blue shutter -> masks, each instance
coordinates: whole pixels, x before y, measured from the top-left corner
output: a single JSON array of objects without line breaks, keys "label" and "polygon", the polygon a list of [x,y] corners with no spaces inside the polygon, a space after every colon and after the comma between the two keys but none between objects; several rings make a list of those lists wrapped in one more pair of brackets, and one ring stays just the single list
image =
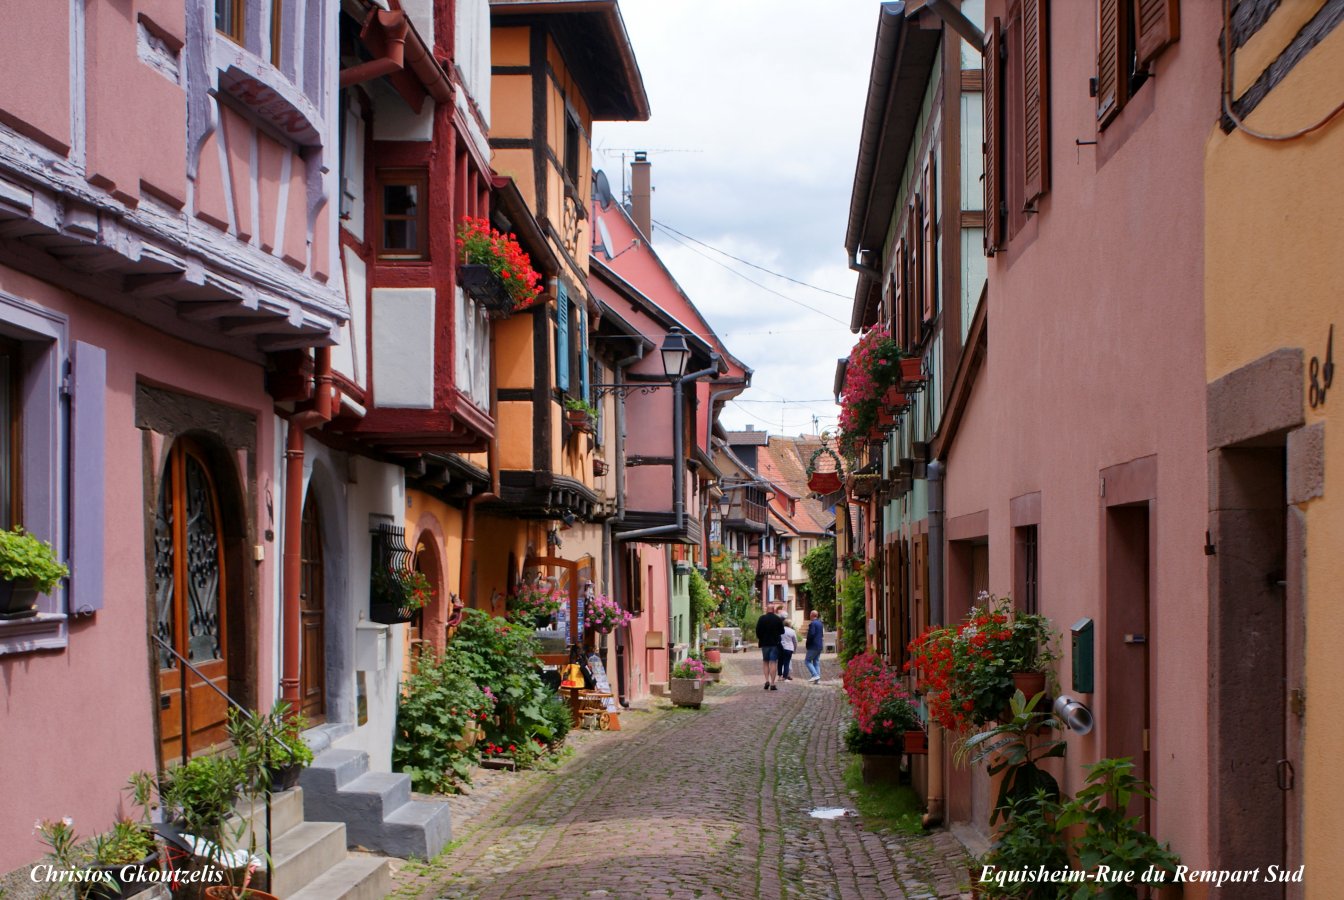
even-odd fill
[{"label": "blue shutter", "polygon": [[560,282],[558,287],[556,325],[556,379],[558,388],[563,391],[568,391],[570,383],[569,360],[569,303],[566,289],[564,283]]},{"label": "blue shutter", "polygon": [[105,442],[106,352],[103,348],[75,341],[71,363],[69,516],[70,520],[70,565],[69,612],[73,614],[93,613],[104,606],[103,568],[104,564]]},{"label": "blue shutter", "polygon": [[580,374],[582,398],[587,403],[590,399],[590,380],[586,307],[581,307],[580,312],[578,338],[581,354],[581,369]]}]

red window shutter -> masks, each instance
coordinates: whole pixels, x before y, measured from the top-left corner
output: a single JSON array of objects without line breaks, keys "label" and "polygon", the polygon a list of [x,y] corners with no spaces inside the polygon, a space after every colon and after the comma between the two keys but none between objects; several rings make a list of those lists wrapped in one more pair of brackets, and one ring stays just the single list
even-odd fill
[{"label": "red window shutter", "polygon": [[1024,92],[1024,204],[1029,206],[1048,189],[1049,171],[1049,90],[1048,67],[1049,57],[1047,0],[1025,0],[1022,9],[1023,82]]},{"label": "red window shutter", "polygon": [[1179,38],[1179,0],[1136,0],[1136,43],[1138,62],[1140,66],[1145,66],[1158,56],[1164,49]]},{"label": "red window shutter", "polygon": [[931,322],[935,315],[938,307],[937,289],[938,284],[937,243],[937,223],[938,205],[936,187],[935,164],[931,157],[925,173],[924,196],[925,198],[923,224],[924,267],[923,322]]},{"label": "red window shutter", "polygon": [[1104,127],[1118,112],[1124,100],[1123,88],[1125,83],[1127,69],[1123,51],[1126,44],[1127,22],[1122,8],[1127,5],[1123,0],[1099,0],[1098,11],[1098,66],[1096,100],[1098,127]]},{"label": "red window shutter", "polygon": [[1002,107],[1001,98],[1002,76],[1002,30],[1000,18],[995,17],[987,33],[983,56],[984,170],[984,208],[985,220],[984,243],[986,256],[992,256],[1001,247],[1003,239],[1002,218],[1002,184],[1001,173],[1002,151]]}]

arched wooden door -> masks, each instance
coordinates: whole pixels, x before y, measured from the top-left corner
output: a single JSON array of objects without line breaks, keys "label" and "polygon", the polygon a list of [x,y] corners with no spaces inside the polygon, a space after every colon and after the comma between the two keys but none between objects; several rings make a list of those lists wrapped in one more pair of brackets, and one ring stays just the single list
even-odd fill
[{"label": "arched wooden door", "polygon": [[311,723],[317,724],[325,721],[325,619],[324,558],[321,536],[321,515],[317,499],[310,487],[302,516],[300,605],[302,645],[300,671],[301,710]]},{"label": "arched wooden door", "polygon": [[[178,655],[157,644],[161,750],[163,760],[183,759],[226,739],[227,702],[211,685],[229,694],[228,646],[225,572],[219,498],[204,457],[195,443],[181,438],[172,447],[160,487],[156,513],[155,560],[156,635]],[[181,663],[179,655],[201,674],[197,674]]]}]

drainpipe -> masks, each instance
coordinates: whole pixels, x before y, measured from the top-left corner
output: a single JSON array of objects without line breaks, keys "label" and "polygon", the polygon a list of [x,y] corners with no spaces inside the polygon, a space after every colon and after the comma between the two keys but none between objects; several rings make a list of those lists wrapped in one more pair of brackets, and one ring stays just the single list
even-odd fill
[{"label": "drainpipe", "polygon": [[877,269],[859,261],[860,253],[865,252],[856,249],[847,261],[849,269],[880,283],[882,279],[882,273]]},{"label": "drainpipe", "polygon": [[283,531],[284,535],[282,570],[282,664],[281,697],[289,706],[291,714],[296,714],[301,705],[299,668],[300,664],[301,614],[300,610],[304,452],[304,441],[307,430],[331,420],[334,406],[331,352],[329,347],[317,348],[315,355],[315,394],[312,408],[291,414],[288,419],[285,458],[285,501]]},{"label": "drainpipe", "polygon": [[375,27],[382,29],[385,43],[384,56],[341,70],[339,80],[340,87],[344,88],[394,73],[404,68],[406,43],[409,32],[409,23],[402,12],[377,10],[363,28],[364,33]]},{"label": "drainpipe", "polygon": [[[927,464],[929,538],[929,608],[931,625],[941,625],[944,619],[943,542],[944,527],[943,464],[934,459]],[[925,828],[940,826],[944,820],[943,773],[943,729],[930,722],[929,734],[927,810],[921,821]]]}]

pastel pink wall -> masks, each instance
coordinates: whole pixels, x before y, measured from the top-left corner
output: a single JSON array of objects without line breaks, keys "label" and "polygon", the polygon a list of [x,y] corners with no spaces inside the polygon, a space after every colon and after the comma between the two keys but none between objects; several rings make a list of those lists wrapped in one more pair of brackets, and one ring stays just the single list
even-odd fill
[{"label": "pastel pink wall", "polygon": [[[1151,506],[1152,663],[1151,766],[1156,788],[1155,832],[1193,865],[1207,857],[1207,781],[1201,749],[1207,740],[1206,561],[1202,551],[1207,518],[1202,300],[1202,191],[1204,142],[1218,111],[1217,4],[1182,4],[1181,39],[1157,60],[1157,73],[1098,136],[1094,102],[1081,87],[1095,72],[1095,4],[1051,4],[1051,186],[1038,211],[989,264],[988,353],[947,462],[946,517],[989,511],[989,580],[994,593],[1009,594],[1014,584],[1010,498],[1040,491],[1040,585],[1042,609],[1062,631],[1084,615],[1097,620],[1098,691],[1085,699],[1099,712],[1107,691],[1125,691],[1104,673],[1104,541],[1100,470],[1153,454],[1157,457],[1156,501]],[[1071,738],[1064,789],[1071,793],[1083,783],[1081,766],[1102,756],[1107,724],[1099,714],[1098,730],[1086,738]],[[1070,664],[1066,634],[1059,670],[1068,691]],[[1096,137],[1097,146],[1074,145]]]},{"label": "pastel pink wall", "polygon": [[[0,657],[0,794],[5,812],[0,818],[0,873],[38,859],[44,850],[31,832],[35,819],[72,816],[80,833],[87,836],[109,827],[117,814],[121,790],[132,771],[156,768],[153,679],[147,648],[147,601],[143,433],[135,426],[135,392],[138,379],[236,407],[258,417],[256,475],[259,484],[276,484],[271,404],[263,389],[262,367],[176,340],[16,271],[0,266],[0,289],[70,316],[70,338],[95,344],[107,350],[106,459],[104,609],[71,625],[67,649]],[[260,648],[256,677],[261,705],[271,704],[275,679],[269,649],[273,644],[273,568],[280,560],[274,543],[254,572],[260,608],[259,633],[247,637]],[[268,525],[261,520],[253,525],[259,535]]]},{"label": "pastel pink wall", "polygon": [[[634,547],[640,551],[641,578],[643,583],[644,612],[631,622],[629,653],[631,675],[627,685],[629,699],[635,700],[649,696],[650,682],[666,682],[668,678],[668,653],[665,647],[669,628],[670,600],[668,589],[669,578],[666,551],[659,545],[638,544]],[[645,638],[649,631],[661,631],[663,635],[663,648],[658,650],[645,650]],[[635,677],[636,666],[643,675]]]},{"label": "pastel pink wall", "polygon": [[0,81],[5,87],[0,93],[0,121],[62,153],[67,151],[71,143],[70,100],[70,63],[69,44],[52,38],[70,34],[70,3],[40,3],[31,5],[20,12],[12,9],[4,28],[0,30]]}]

